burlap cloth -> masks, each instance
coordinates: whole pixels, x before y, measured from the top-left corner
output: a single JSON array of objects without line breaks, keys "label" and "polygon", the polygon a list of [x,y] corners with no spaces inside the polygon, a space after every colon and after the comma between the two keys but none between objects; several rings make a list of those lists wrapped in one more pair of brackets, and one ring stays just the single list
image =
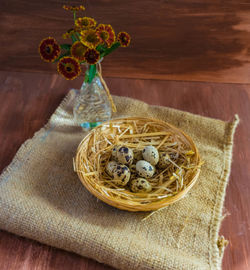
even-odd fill
[{"label": "burlap cloth", "polygon": [[118,110],[116,117],[128,115],[133,116],[144,116],[162,119],[179,127],[192,137],[200,151],[202,158],[205,162],[198,182],[187,196],[180,201],[164,209],[157,212],[148,219],[143,220],[148,213],[132,213],[116,209],[98,200],[86,190],[73,171],[72,160],[79,143],[85,135],[80,128],[76,127],[72,118],[72,103],[75,93],[72,89],[52,116],[48,124],[22,145],[12,162],[0,177],[0,228],[19,235],[34,239],[38,241],[82,255],[110,265],[116,268],[129,270],[138,269],[179,269],[220,269],[223,251],[223,242],[219,237],[218,233],[222,217],[222,210],[226,187],[230,170],[233,139],[234,131],[238,121],[237,117],[232,123],[207,118],[176,110],[157,106],[151,106],[139,101],[123,97],[114,97]]}]

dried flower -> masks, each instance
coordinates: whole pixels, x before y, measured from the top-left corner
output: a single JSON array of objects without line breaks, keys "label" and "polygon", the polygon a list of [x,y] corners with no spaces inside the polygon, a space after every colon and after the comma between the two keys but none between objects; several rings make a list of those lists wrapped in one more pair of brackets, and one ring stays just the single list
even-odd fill
[{"label": "dried flower", "polygon": [[87,63],[91,64],[92,65],[97,63],[100,58],[100,53],[95,49],[87,49],[87,51],[86,51],[84,56]]},{"label": "dried flower", "polygon": [[86,46],[90,48],[95,48],[100,42],[100,40],[96,33],[96,31],[92,29],[88,29],[88,30],[81,31],[81,36],[80,38],[82,43]]},{"label": "dried flower", "polygon": [[82,5],[78,6],[74,6],[64,5],[63,8],[68,11],[71,11],[75,12],[80,11],[84,11],[85,9],[86,8]]},{"label": "dried flower", "polygon": [[59,57],[60,52],[60,48],[58,44],[54,38],[53,37],[49,37],[42,40],[39,46],[39,52],[42,60],[43,60],[46,62],[52,62]]},{"label": "dried flower", "polygon": [[85,59],[84,55],[85,53],[88,48],[79,41],[78,41],[74,43],[71,48],[71,53],[72,57],[73,57],[80,61],[84,61]]},{"label": "dried flower", "polygon": [[129,34],[125,32],[120,32],[117,37],[117,39],[120,43],[122,47],[126,47],[129,46],[131,39]]},{"label": "dried flower", "polygon": [[77,60],[72,57],[63,57],[58,63],[57,67],[58,73],[59,73],[64,76],[67,80],[72,80],[76,78],[80,74],[81,70],[80,65]]},{"label": "dried flower", "polygon": [[108,47],[111,47],[115,40],[115,33],[111,25],[107,24],[109,25],[104,24],[100,24],[97,28],[96,30],[96,34],[97,34],[101,42],[102,43],[107,44]]},{"label": "dried flower", "polygon": [[76,19],[75,23],[76,27],[78,27],[82,29],[88,29],[96,26],[96,22],[93,18],[87,17],[84,17]]}]

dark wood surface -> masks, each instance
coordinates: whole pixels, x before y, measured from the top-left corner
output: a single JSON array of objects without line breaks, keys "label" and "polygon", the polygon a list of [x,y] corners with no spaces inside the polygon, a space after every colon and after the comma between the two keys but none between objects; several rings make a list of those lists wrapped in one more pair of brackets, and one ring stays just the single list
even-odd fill
[{"label": "dark wood surface", "polygon": [[[104,75],[108,84],[112,94],[134,97],[152,104],[167,106],[223,120],[231,120],[236,112],[242,120],[236,134],[232,170],[225,203],[226,212],[229,213],[222,225],[221,232],[230,242],[224,256],[223,270],[250,270],[250,186],[249,182],[250,156],[249,150],[250,112],[250,85],[246,84],[250,82],[250,2],[242,0],[219,1],[215,0],[136,0],[119,1],[109,0],[77,0],[72,2],[85,5],[87,9],[86,15],[95,17],[97,21],[112,24],[117,32],[124,30],[130,33],[132,37],[131,47],[119,50],[106,58],[103,64]],[[41,39],[50,35],[62,41],[61,34],[71,27],[72,19],[60,6],[70,1],[48,0],[39,1],[17,0],[0,0],[0,38],[1,42],[0,63],[0,172],[8,165],[22,143],[44,125],[70,88],[80,86],[82,78],[69,83],[55,74],[56,66],[42,62],[37,52],[37,48]],[[91,260],[1,231],[0,236],[0,270],[67,269],[102,270],[111,268]],[[144,79],[164,79],[162,80],[142,80]],[[204,83],[190,81],[205,81]]]},{"label": "dark wood surface", "polygon": [[55,72],[55,65],[43,63],[40,59],[37,51],[38,45],[41,39],[48,36],[53,36],[62,42],[61,35],[72,26],[72,16],[61,8],[62,4],[73,2],[78,4],[82,3],[87,7],[86,15],[95,17],[98,22],[112,24],[116,31],[128,31],[132,37],[131,47],[118,50],[104,60],[104,68],[105,76],[118,77],[137,78],[200,81],[250,83],[250,2],[246,0],[229,0],[225,1],[211,0],[129,0],[125,1],[105,0],[78,0],[74,1],[60,0],[45,0],[41,1],[19,0],[1,0],[0,15],[0,29],[1,51],[0,56],[1,70],[7,70]]},{"label": "dark wood surface", "polygon": [[[250,192],[249,175],[250,163],[249,142],[250,120],[250,85],[240,84],[207,83],[197,82],[185,82],[111,78],[106,79],[112,94],[127,96],[143,100],[151,104],[167,106],[206,116],[227,120],[232,120],[234,114],[238,113],[241,121],[236,133],[232,169],[225,204],[226,212],[230,214],[225,218],[220,232],[231,242],[224,253],[223,270],[250,270]],[[81,78],[69,83],[57,75],[31,73],[5,72],[1,71],[0,76],[0,171],[9,164],[21,144],[45,124],[62,99],[71,87],[80,88]],[[0,236],[0,270],[31,270],[35,269],[50,270],[54,269],[61,270],[84,270],[102,270],[111,268],[91,260],[26,239],[1,231]]]}]

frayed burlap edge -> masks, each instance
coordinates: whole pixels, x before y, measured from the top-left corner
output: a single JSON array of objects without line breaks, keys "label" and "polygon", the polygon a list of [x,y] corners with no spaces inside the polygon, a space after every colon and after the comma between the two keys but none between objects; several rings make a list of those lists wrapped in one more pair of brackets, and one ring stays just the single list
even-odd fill
[{"label": "frayed burlap edge", "polygon": [[219,236],[219,232],[222,220],[223,220],[223,215],[222,215],[225,196],[226,194],[226,189],[229,179],[231,168],[233,149],[233,144],[234,136],[235,132],[240,120],[238,115],[236,114],[234,119],[227,127],[224,138],[225,143],[224,144],[223,149],[225,153],[224,158],[224,165],[221,172],[220,181],[218,181],[218,191],[216,195],[216,202],[214,206],[213,213],[213,217],[211,222],[210,231],[210,237],[211,241],[210,250],[209,255],[210,253],[210,266],[214,266],[214,269],[221,269],[222,260],[225,249],[228,243],[228,241],[224,239],[224,236]]}]

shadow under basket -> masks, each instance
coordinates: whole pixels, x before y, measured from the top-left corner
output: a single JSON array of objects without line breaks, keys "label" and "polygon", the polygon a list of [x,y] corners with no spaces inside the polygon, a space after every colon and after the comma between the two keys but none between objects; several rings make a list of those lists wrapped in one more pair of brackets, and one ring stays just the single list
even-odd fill
[{"label": "shadow under basket", "polygon": [[[156,119],[132,117],[116,119],[106,122],[95,128],[82,140],[78,147],[75,159],[73,161],[74,168],[84,186],[97,198],[110,205],[123,210],[134,211],[151,211],[160,209],[179,200],[185,196],[195,183],[199,177],[201,163],[198,151],[192,139],[181,130],[165,122]],[[161,153],[175,153],[178,158],[170,163],[168,167],[163,169],[156,168],[156,172],[154,176],[148,180],[152,185],[152,190],[147,193],[135,193],[130,190],[129,185],[125,187],[121,187],[114,184],[111,177],[107,174],[105,169],[107,164],[110,160],[113,147],[116,146],[126,146],[134,150],[141,150],[148,145],[153,145]]]}]

